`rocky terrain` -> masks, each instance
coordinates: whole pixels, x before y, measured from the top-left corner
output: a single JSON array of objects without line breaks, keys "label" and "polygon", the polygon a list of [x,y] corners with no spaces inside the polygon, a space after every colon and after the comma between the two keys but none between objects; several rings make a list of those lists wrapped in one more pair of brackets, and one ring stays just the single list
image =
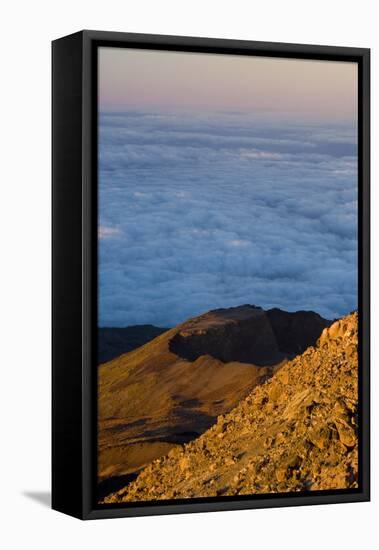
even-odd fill
[{"label": "rocky terrain", "polygon": [[289,313],[278,310],[265,311],[255,306],[246,305],[234,308],[215,310],[190,320],[165,332],[143,346],[99,366],[98,377],[98,465],[99,497],[103,497],[130,482],[143,467],[174,449],[181,453],[182,445],[197,438],[214,424],[219,416],[229,412],[257,386],[265,382],[290,359],[316,342],[322,330],[331,323],[312,312]]},{"label": "rocky terrain", "polygon": [[307,311],[300,311],[292,313],[283,311],[279,309],[264,310],[259,307],[246,305],[233,308],[211,311],[186,322],[170,340],[170,350],[182,357],[192,361],[205,354],[210,355],[224,362],[237,361],[261,365],[277,364],[283,360],[293,357],[315,343],[321,332],[330,322],[324,319],[316,313]]},{"label": "rocky terrain", "polygon": [[272,377],[256,387],[230,412],[219,416],[216,424],[195,440],[183,446],[177,446],[165,456],[156,459],[141,472],[135,481],[105,498],[106,503],[148,500],[264,493],[289,492],[352,488],[357,487],[358,469],[357,424],[358,372],[357,341],[358,337],[357,314],[353,313],[324,329],[317,343],[278,369]]}]

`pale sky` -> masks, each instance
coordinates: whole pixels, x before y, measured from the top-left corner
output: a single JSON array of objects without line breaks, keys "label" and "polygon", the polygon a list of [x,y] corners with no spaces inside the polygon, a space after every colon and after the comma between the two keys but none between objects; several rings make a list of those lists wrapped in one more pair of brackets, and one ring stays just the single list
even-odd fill
[{"label": "pale sky", "polygon": [[99,50],[99,105],[101,110],[128,109],[144,109],[233,110],[245,112],[266,112],[295,113],[313,118],[357,119],[357,83],[358,71],[356,63],[346,62],[307,60],[197,53],[103,47]]}]

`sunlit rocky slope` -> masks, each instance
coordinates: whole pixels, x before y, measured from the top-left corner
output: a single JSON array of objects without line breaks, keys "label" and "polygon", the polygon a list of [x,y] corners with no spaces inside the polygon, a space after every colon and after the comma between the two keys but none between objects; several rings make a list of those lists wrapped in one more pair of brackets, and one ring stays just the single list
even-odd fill
[{"label": "sunlit rocky slope", "polygon": [[162,334],[143,346],[100,366],[98,378],[99,397],[98,404],[98,463],[99,495],[104,496],[131,481],[138,472],[156,458],[165,455],[174,447],[181,452],[181,445],[198,437],[215,423],[218,417],[230,411],[258,385],[262,384],[289,360],[315,343],[322,330],[331,323],[313,312],[288,313],[277,309],[266,311],[254,306],[247,305],[234,308],[215,310],[190,320]]},{"label": "sunlit rocky slope", "polygon": [[[324,329],[316,345],[279,368],[272,377],[256,387],[229,414],[220,414],[216,424],[195,440],[183,446],[178,446],[146,467],[135,481],[107,497],[106,502],[118,502],[210,496],[355,488],[358,481],[357,417],[358,373],[357,341],[358,337],[357,314],[353,313]],[[235,389],[232,396],[242,395],[243,391]],[[229,407],[235,398],[228,399]],[[201,383],[205,393],[207,384]],[[221,368],[229,369],[225,363]]]}]

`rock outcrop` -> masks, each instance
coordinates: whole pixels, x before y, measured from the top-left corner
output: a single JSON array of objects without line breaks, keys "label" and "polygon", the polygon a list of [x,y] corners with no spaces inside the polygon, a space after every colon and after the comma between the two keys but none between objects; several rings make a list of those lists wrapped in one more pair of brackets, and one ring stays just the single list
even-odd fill
[{"label": "rock outcrop", "polygon": [[135,481],[104,499],[107,503],[200,497],[355,488],[358,483],[357,409],[358,405],[358,337],[357,314],[353,313],[324,329],[316,345],[287,363],[268,380],[257,387],[229,413],[220,415],[216,424],[194,441],[171,450],[166,456],[158,458],[141,472]]},{"label": "rock outcrop", "polygon": [[324,319],[318,314],[312,311],[306,311],[288,312],[275,308],[267,311],[267,316],[275,337],[279,351],[289,357],[293,357],[304,352],[309,347],[315,345],[323,329],[331,325],[331,321]]},{"label": "rock outcrop", "polygon": [[183,358],[193,361],[202,355],[208,354],[224,362],[237,361],[261,365],[272,365],[301,353],[308,347],[315,344],[323,329],[331,323],[312,311],[286,312],[279,309],[273,309],[266,311],[259,307],[248,305],[232,308],[214,310],[186,322],[170,341],[170,350]]}]

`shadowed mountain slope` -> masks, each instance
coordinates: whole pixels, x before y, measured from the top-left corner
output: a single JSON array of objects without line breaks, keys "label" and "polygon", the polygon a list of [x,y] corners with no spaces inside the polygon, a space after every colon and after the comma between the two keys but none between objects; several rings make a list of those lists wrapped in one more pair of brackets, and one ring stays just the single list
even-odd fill
[{"label": "shadowed mountain slope", "polygon": [[98,330],[98,363],[103,363],[139,347],[150,341],[164,332],[169,329],[157,327],[150,325],[137,325],[128,327],[100,327]]},{"label": "shadowed mountain slope", "polygon": [[218,418],[217,423],[196,440],[184,446],[171,450],[167,456],[159,458],[143,470],[134,482],[107,498],[106,502],[115,502],[262,493],[268,493],[355,488],[358,482],[357,403],[358,397],[358,329],[357,314],[354,313],[334,323],[323,331],[316,346],[310,348],[285,365],[263,384],[257,387],[231,412]]},{"label": "shadowed mountain slope", "polygon": [[186,322],[172,338],[169,345],[171,351],[184,358],[193,361],[204,354],[208,354],[224,362],[239,361],[265,366],[272,364],[276,364],[286,358],[293,357],[315,343],[321,332],[330,323],[314,312],[301,311],[292,313],[274,309],[266,311],[258,307],[246,305],[235,308],[221,309],[209,312]]},{"label": "shadowed mountain slope", "polygon": [[[274,318],[273,310],[266,312],[260,308],[246,305],[234,308],[215,310],[195,318],[167,331],[141,347],[100,366],[98,377],[98,476],[100,484],[100,494],[105,494],[117,485],[121,484],[157,457],[164,455],[173,447],[187,442],[199,436],[213,424],[218,416],[229,411],[255,387],[266,380],[299,350],[315,343],[322,330],[331,323],[312,312],[306,312],[276,314],[273,324],[270,317]],[[287,350],[280,342],[287,342],[286,334],[290,343]],[[292,334],[293,329],[297,331],[297,335]]]}]

